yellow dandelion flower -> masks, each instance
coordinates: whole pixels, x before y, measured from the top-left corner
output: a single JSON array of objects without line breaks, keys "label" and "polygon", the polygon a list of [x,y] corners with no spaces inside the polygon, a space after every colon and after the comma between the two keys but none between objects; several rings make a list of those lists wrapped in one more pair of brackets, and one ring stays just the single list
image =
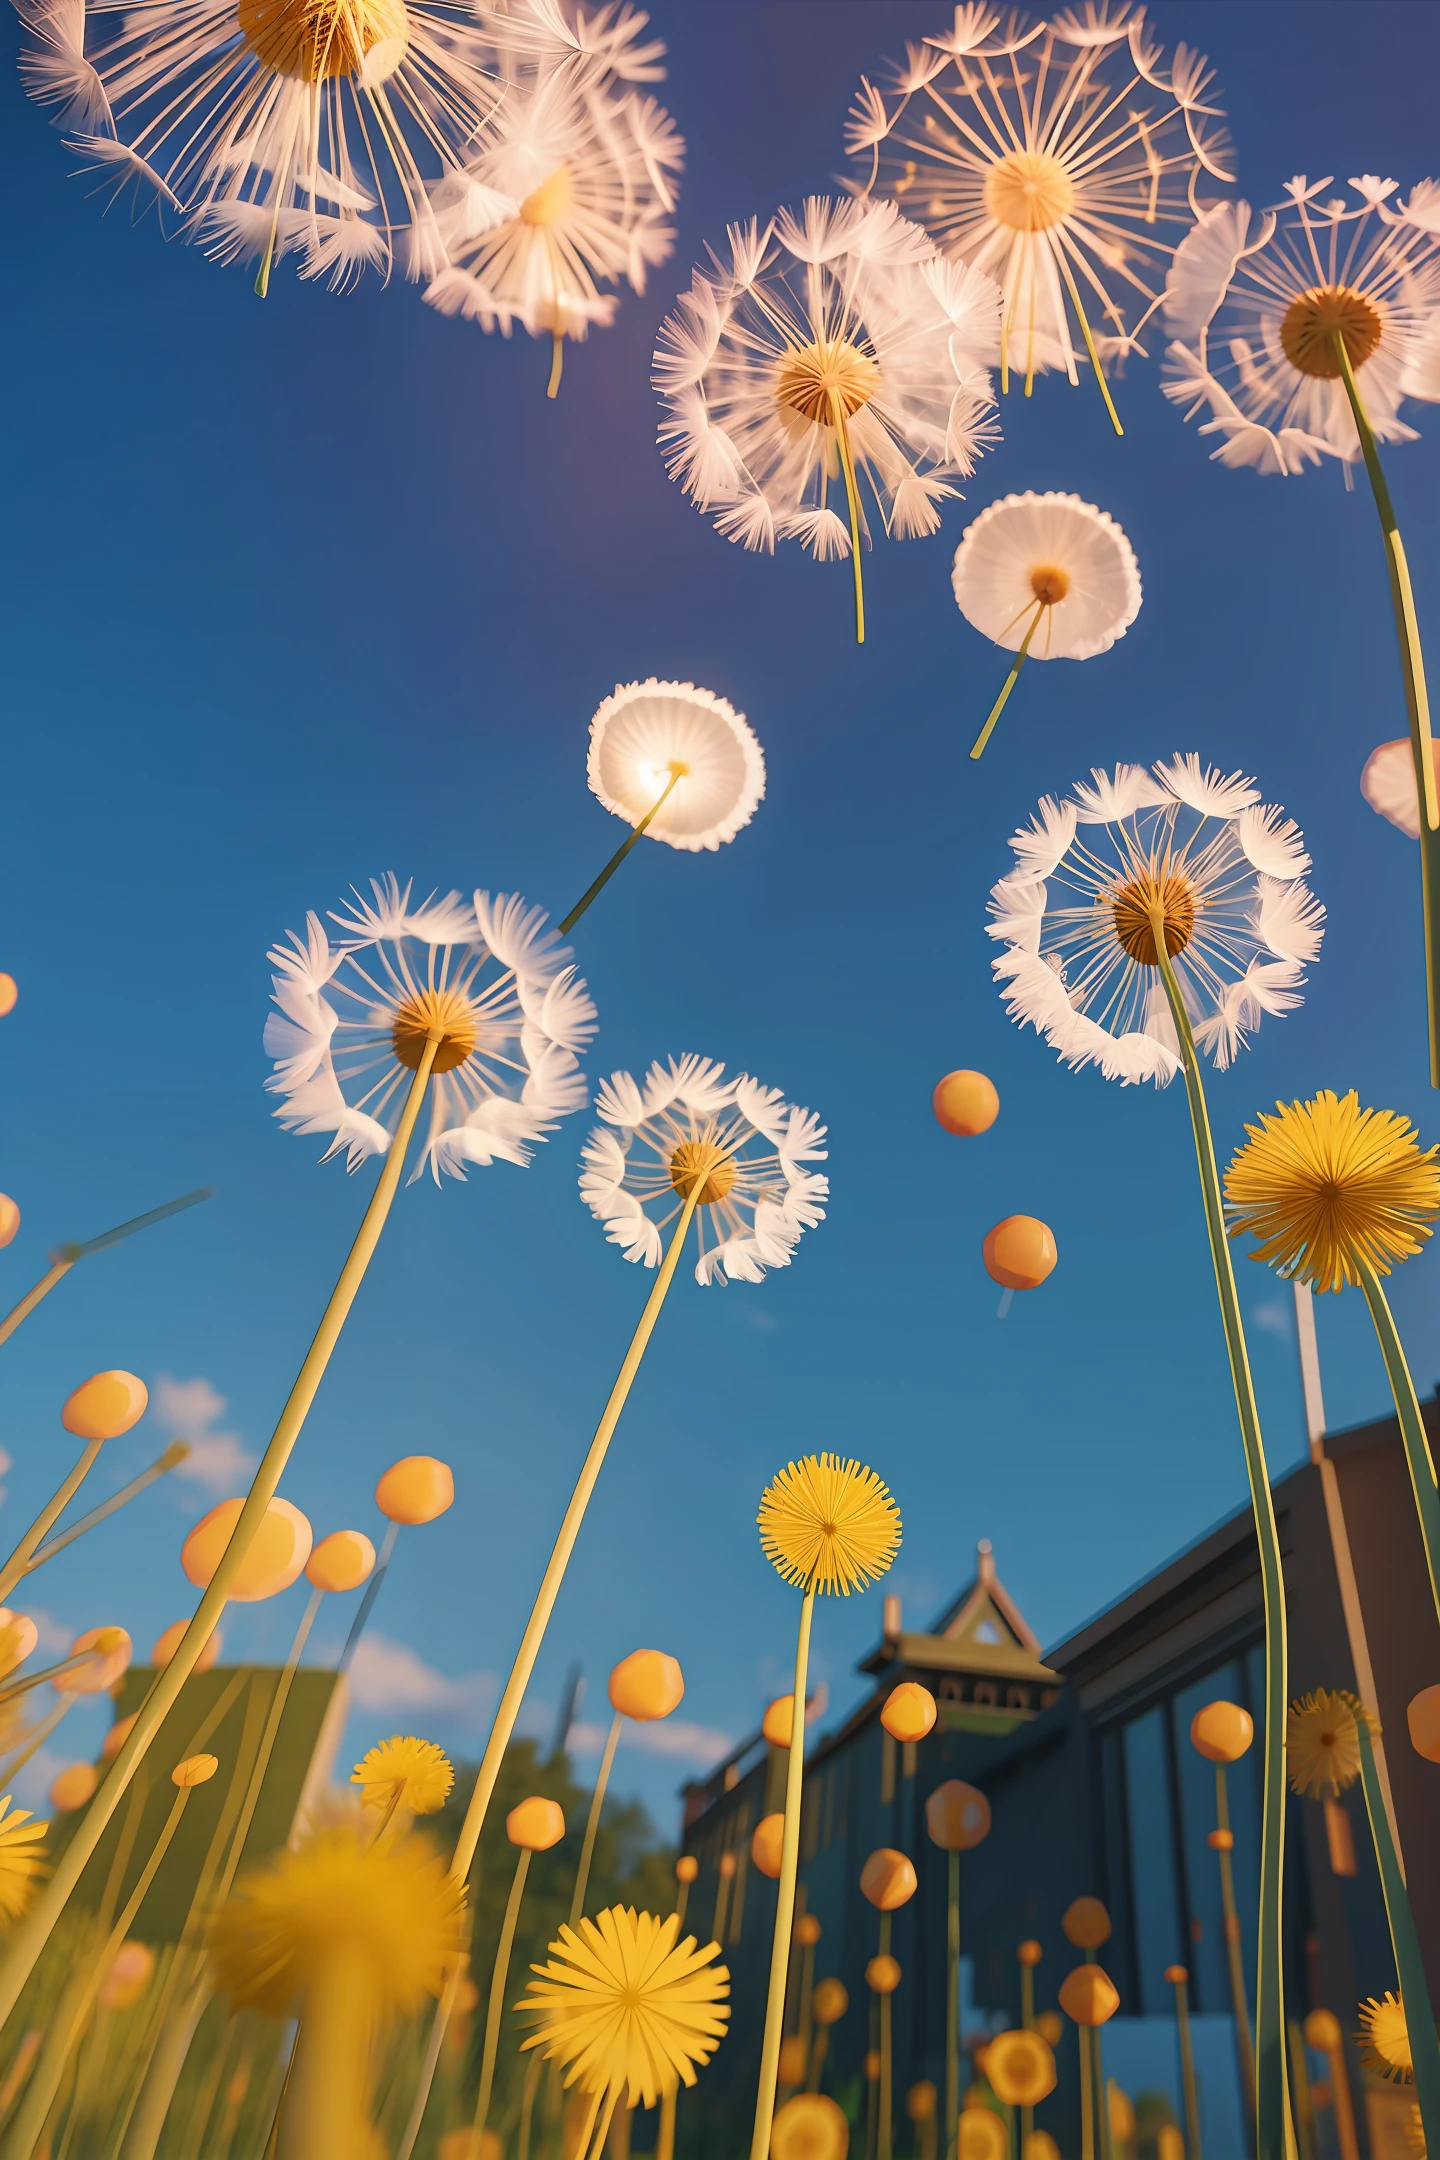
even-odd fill
[{"label": "yellow dandelion flower", "polygon": [[243,1879],[212,1925],[210,1943],[219,1989],[235,2008],[253,2008],[275,2018],[289,2015],[316,1976],[340,1963],[368,1982],[375,2010],[414,2013],[427,1995],[439,1995],[449,1967],[463,1947],[461,1921],[464,1893],[427,1842],[412,1836],[393,1842],[361,1844],[352,1831],[334,1829],[321,1832],[295,1851],[286,1851]]},{"label": "yellow dandelion flower", "polygon": [[[1285,1743],[1290,1783],[1296,1792],[1320,1798],[1328,1785],[1336,1794],[1353,1784],[1360,1772],[1361,1762],[1356,1720],[1358,1699],[1343,1691],[1319,1690],[1292,1703],[1287,1714]],[[1370,1720],[1372,1735],[1377,1728]]]},{"label": "yellow dandelion flower", "polygon": [[1402,1998],[1389,1991],[1381,1999],[1367,1998],[1359,2007],[1361,2029],[1355,2036],[1364,2066],[1390,2082],[1403,2083],[1413,2080],[1413,2062],[1407,2020]]},{"label": "yellow dandelion flower", "polygon": [[1330,1292],[1361,1284],[1367,1271],[1382,1276],[1421,1248],[1440,1209],[1440,1146],[1422,1152],[1410,1120],[1395,1112],[1362,1108],[1353,1089],[1343,1099],[1324,1089],[1308,1103],[1277,1104],[1277,1116],[1262,1115],[1226,1171],[1225,1188],[1232,1237],[1248,1231],[1260,1241],[1254,1258]]},{"label": "yellow dandelion flower", "polygon": [[454,1784],[454,1773],[450,1762],[440,1746],[420,1738],[393,1736],[371,1748],[353,1770],[350,1783],[361,1788],[362,1806],[429,1815],[443,1806]]},{"label": "yellow dandelion flower", "polygon": [[664,2090],[696,2084],[695,2066],[706,2063],[723,2037],[730,2018],[728,1968],[711,1963],[721,1953],[718,1942],[699,1948],[693,1935],[677,1942],[681,1920],[615,1907],[580,1921],[578,1932],[564,1925],[517,2007],[534,2021],[535,2029],[521,2045],[569,2067],[565,2084],[578,2083],[587,2093],[623,2092],[626,2104],[651,2107]]},{"label": "yellow dandelion flower", "polygon": [[0,1924],[20,1917],[33,1896],[39,1876],[47,1871],[45,1862],[36,1847],[48,1830],[48,1823],[34,1821],[28,1810],[12,1809],[10,1795],[0,1798]]},{"label": "yellow dandelion flower", "polygon": [[806,1457],[779,1473],[763,1494],[757,1519],[765,1554],[786,1581],[814,1590],[846,1595],[878,1578],[889,1568],[900,1545],[901,1525],[898,1509],[880,1476],[853,1460],[845,1461],[829,1453]]}]

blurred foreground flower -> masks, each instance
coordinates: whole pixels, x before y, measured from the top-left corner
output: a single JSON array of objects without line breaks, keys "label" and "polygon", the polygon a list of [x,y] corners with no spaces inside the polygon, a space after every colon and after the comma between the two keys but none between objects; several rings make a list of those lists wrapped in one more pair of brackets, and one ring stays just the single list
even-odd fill
[{"label": "blurred foreground flower", "polygon": [[350,1783],[360,1788],[362,1807],[384,1811],[382,1830],[397,1813],[409,1815],[430,1814],[442,1808],[454,1784],[454,1773],[448,1757],[437,1744],[419,1738],[396,1735],[371,1748],[352,1771]]},{"label": "blurred foreground flower", "polygon": [[45,1871],[45,1862],[38,1843],[47,1835],[48,1823],[35,1821],[29,1811],[13,1808],[8,1793],[0,1801],[0,1922],[9,1923],[25,1910],[33,1895],[37,1880]]}]

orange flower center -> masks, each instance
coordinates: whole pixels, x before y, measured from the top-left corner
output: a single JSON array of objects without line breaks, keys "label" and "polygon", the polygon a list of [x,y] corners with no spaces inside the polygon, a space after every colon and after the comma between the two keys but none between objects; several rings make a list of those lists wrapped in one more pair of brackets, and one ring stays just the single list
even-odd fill
[{"label": "orange flower center", "polygon": [[1359,368],[1374,354],[1383,334],[1383,320],[1372,302],[1352,287],[1341,285],[1314,286],[1291,303],[1281,321],[1280,334],[1284,355],[1299,372],[1319,380],[1337,380],[1342,372],[1335,336],[1340,333],[1353,370]]},{"label": "orange flower center", "polygon": [[1047,152],[1027,150],[1009,152],[988,169],[984,184],[984,205],[987,213],[999,223],[1016,231],[1035,232],[1049,229],[1069,215],[1075,205],[1075,184],[1059,159]]},{"label": "orange flower center", "polygon": [[833,423],[835,400],[847,419],[871,401],[880,387],[880,372],[873,358],[851,343],[837,339],[813,343],[788,355],[780,368],[776,386],[777,401],[812,422]]},{"label": "orange flower center", "polygon": [[1062,569],[1052,565],[1037,565],[1030,573],[1031,589],[1036,599],[1046,606],[1056,605],[1067,597],[1070,587],[1069,575]]},{"label": "orange flower center", "polygon": [[733,1188],[737,1174],[734,1160],[713,1143],[693,1140],[680,1143],[671,1156],[669,1168],[672,1186],[686,1196],[697,1181],[701,1181],[697,1199],[699,1205],[709,1206],[725,1198]]},{"label": "orange flower center", "polygon": [[392,1046],[398,1062],[413,1071],[418,1069],[431,1036],[438,1033],[439,1040],[431,1070],[435,1074],[445,1073],[463,1065],[474,1052],[478,1038],[478,1023],[473,1009],[465,998],[452,990],[436,991],[428,988],[411,996],[398,1008],[392,1026]]},{"label": "orange flower center", "polygon": [[1165,865],[1143,870],[1108,896],[1116,936],[1128,956],[1143,966],[1157,966],[1156,915],[1162,920],[1165,952],[1172,958],[1187,945],[1194,931],[1197,910],[1194,892],[1188,880]]}]

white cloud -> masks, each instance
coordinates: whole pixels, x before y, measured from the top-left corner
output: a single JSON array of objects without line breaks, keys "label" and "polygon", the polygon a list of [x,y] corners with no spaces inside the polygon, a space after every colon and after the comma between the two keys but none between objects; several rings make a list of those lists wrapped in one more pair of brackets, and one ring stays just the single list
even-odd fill
[{"label": "white cloud", "polygon": [[151,1407],[161,1428],[189,1444],[191,1452],[172,1474],[202,1485],[220,1497],[229,1497],[254,1469],[258,1460],[233,1432],[212,1430],[227,1409],[227,1402],[203,1376],[182,1382],[165,1373],[158,1375],[151,1393]]},{"label": "white cloud", "polygon": [[1252,1309],[1252,1320],[1257,1327],[1286,1341],[1291,1337],[1290,1309],[1283,1301],[1272,1301],[1257,1306]]},{"label": "white cloud", "polygon": [[371,1629],[358,1644],[350,1674],[351,1697],[356,1708],[396,1713],[426,1711],[448,1718],[454,1725],[470,1733],[481,1730],[499,1694],[495,1674],[479,1669],[452,1678],[432,1667],[408,1646]]},{"label": "white cloud", "polygon": [[37,1628],[37,1652],[53,1662],[64,1656],[79,1631],[57,1620],[45,1610],[22,1604],[18,1609],[25,1611]]},{"label": "white cloud", "polygon": [[[621,1729],[620,1747],[676,1759],[707,1768],[728,1756],[734,1744],[729,1734],[698,1722],[669,1718],[638,1723],[627,1719]],[[607,1728],[581,1722],[571,1728],[568,1745],[571,1753],[600,1756],[606,1742]]]}]

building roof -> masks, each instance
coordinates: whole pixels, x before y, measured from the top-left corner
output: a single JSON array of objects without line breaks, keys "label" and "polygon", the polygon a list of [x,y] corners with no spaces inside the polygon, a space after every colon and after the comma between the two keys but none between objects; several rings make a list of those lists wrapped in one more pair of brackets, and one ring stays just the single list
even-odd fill
[{"label": "building roof", "polygon": [[898,1598],[886,1599],[884,1636],[879,1647],[860,1663],[860,1670],[877,1674],[894,1662],[929,1670],[1057,1685],[1060,1676],[1040,1661],[1040,1643],[998,1577],[990,1540],[982,1538],[978,1544],[975,1576],[927,1633],[904,1632]]}]

